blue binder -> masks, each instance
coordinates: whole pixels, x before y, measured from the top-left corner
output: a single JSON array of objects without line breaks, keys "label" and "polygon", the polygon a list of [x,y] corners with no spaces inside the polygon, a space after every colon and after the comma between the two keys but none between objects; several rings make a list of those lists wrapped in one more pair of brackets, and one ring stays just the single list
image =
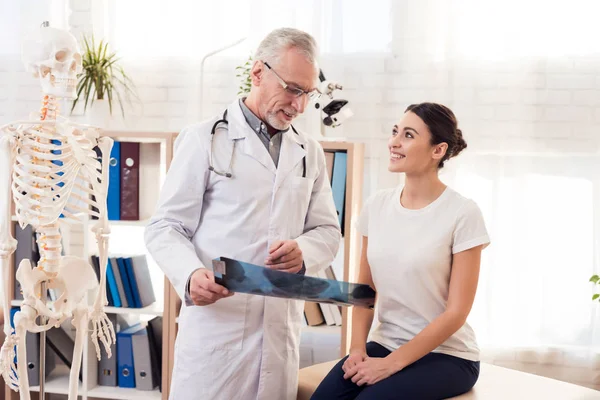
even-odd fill
[{"label": "blue binder", "polygon": [[140,296],[139,289],[133,268],[131,258],[127,257],[122,259],[125,265],[128,276],[132,297],[134,301],[134,306],[132,307],[138,308],[142,308],[142,304]]},{"label": "blue binder", "polygon": [[[51,150],[51,153],[55,155],[61,155],[63,151],[59,150]],[[56,161],[51,161],[52,163],[57,165],[59,166],[63,166],[63,162],[59,160],[54,160]],[[57,140],[50,140],[51,144],[61,145],[62,143],[61,141]],[[65,182],[61,181],[57,183],[58,188],[59,187],[63,187]],[[57,173],[58,176],[64,176],[64,171],[63,173],[62,171]],[[64,219],[64,215],[61,213],[59,217]]]},{"label": "blue binder", "polygon": [[332,181],[332,191],[335,207],[338,214],[339,223],[342,230],[342,235],[344,232],[344,228],[343,224],[344,216],[344,205],[346,184],[347,166],[347,153],[339,151],[335,152]]},{"label": "blue binder", "polygon": [[115,140],[111,151],[109,163],[109,183],[107,197],[107,212],[109,220],[120,220],[120,172],[121,168],[120,163],[120,143]]},{"label": "blue binder", "polygon": [[110,260],[108,258],[107,263],[106,278],[110,291],[112,299],[114,303],[114,307],[122,307],[122,305],[119,294],[115,277]]},{"label": "blue binder", "polygon": [[[20,311],[20,307],[11,307],[10,310],[10,325],[14,330],[14,317],[16,313],[16,312]],[[14,363],[17,363],[17,350],[16,345],[14,348],[15,352]]]},{"label": "blue binder", "polygon": [[141,324],[137,324],[117,333],[117,362],[118,376],[117,381],[119,387],[128,388],[135,388],[135,369],[133,353],[132,336],[134,335],[143,334],[145,331],[145,326]]},{"label": "blue binder", "polygon": [[121,277],[126,298],[129,308],[137,308],[133,296],[132,288],[131,287],[131,283],[125,262],[123,257],[117,257],[117,262],[119,266],[119,270]]}]

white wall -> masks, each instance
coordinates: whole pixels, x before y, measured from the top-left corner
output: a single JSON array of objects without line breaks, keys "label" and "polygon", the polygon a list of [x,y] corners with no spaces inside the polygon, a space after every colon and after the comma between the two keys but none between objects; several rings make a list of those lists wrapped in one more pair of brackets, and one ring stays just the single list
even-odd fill
[{"label": "white wall", "polygon": [[[517,146],[538,151],[550,151],[594,153],[598,150],[597,130],[600,123],[600,62],[598,57],[564,58],[551,62],[533,60],[519,63],[462,64],[451,60],[434,63],[426,54],[422,54],[420,44],[427,40],[427,26],[406,28],[403,22],[404,9],[397,5],[394,10],[398,15],[398,24],[394,25],[392,54],[368,55],[324,56],[321,65],[327,76],[343,84],[345,89],[337,95],[351,101],[351,107],[356,115],[342,127],[327,131],[328,136],[342,137],[366,143],[368,156],[365,165],[365,196],[374,190],[396,184],[399,178],[386,172],[387,156],[386,142],[393,124],[408,104],[423,101],[443,102],[455,111],[469,146],[467,152],[509,151]],[[136,82],[144,106],[128,114],[127,128],[177,130],[199,118],[199,73],[174,63],[150,69],[128,65],[128,72]],[[22,70],[19,60],[3,58],[0,63],[0,124],[25,116],[39,108],[40,95],[38,82]],[[205,117],[221,111],[236,95],[238,84],[234,68],[245,60],[221,57],[207,60],[204,84]],[[94,17],[91,0],[70,0],[71,14],[68,21],[75,35],[91,31]],[[311,125],[306,117],[297,124],[300,128],[314,127],[314,112]],[[122,122],[116,122],[113,126],[121,126]]]},{"label": "white wall", "polygon": [[[429,21],[421,14],[411,12],[409,5],[434,0],[404,1],[395,1],[392,16],[394,20],[392,47],[390,54],[325,56],[321,63],[327,76],[343,84],[345,89],[338,95],[351,101],[350,106],[356,115],[342,127],[327,131],[327,135],[366,143],[364,197],[376,190],[397,184],[400,177],[388,174],[386,142],[392,127],[408,104],[423,101],[442,102],[454,110],[469,146],[465,154],[447,164],[446,173],[450,175],[455,167],[468,161],[468,155],[514,153],[598,155],[600,148],[600,55],[486,62],[469,62],[447,53],[444,57],[433,57],[425,50],[430,43],[429,31],[440,19]],[[114,127],[124,126],[131,129],[178,130],[200,118],[199,93],[200,89],[198,65],[192,73],[189,65],[183,66],[175,62],[150,69],[134,65],[136,60],[128,60],[127,70],[136,82],[143,105],[130,112],[127,122],[115,121]],[[24,72],[18,59],[0,56],[0,124],[23,118],[40,107],[40,90],[37,81]],[[220,57],[208,61],[204,84],[204,117],[221,111],[236,95],[238,83],[234,70],[245,58]],[[72,11],[69,20],[70,29],[77,36],[90,31],[99,18],[93,8],[98,5],[90,0],[67,0]],[[314,124],[307,115],[296,124],[317,134]]]}]

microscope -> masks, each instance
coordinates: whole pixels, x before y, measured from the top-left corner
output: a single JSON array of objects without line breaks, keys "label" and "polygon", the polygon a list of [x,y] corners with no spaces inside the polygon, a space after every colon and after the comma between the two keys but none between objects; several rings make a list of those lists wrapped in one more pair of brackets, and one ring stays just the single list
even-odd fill
[{"label": "microscope", "polygon": [[349,101],[342,99],[333,99],[333,92],[336,90],[342,90],[342,86],[335,82],[326,80],[322,70],[320,70],[319,76],[320,84],[318,89],[321,95],[315,103],[315,108],[322,111],[325,115],[322,119],[324,125],[334,128],[340,125],[354,114],[347,105]]}]

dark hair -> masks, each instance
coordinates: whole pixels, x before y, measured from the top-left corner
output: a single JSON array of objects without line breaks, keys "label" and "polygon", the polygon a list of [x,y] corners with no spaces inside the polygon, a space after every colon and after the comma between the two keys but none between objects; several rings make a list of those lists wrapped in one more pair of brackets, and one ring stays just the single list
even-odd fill
[{"label": "dark hair", "polygon": [[431,134],[431,144],[434,145],[445,142],[448,146],[446,153],[439,163],[438,168],[443,168],[444,162],[451,158],[456,156],[468,146],[463,137],[462,132],[457,126],[457,120],[453,112],[445,106],[440,104],[424,102],[426,103],[414,104],[408,106],[405,112],[411,111],[422,119],[428,127]]}]

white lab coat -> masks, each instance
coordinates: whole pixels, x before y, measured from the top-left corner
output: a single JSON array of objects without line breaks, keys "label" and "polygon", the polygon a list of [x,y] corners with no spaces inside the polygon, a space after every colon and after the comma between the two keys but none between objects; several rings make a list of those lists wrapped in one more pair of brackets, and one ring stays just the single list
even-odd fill
[{"label": "white lab coat", "polygon": [[[157,210],[146,230],[145,240],[148,250],[169,279],[182,300],[188,277],[198,268],[212,268],[212,259],[224,256],[263,266],[271,242],[281,239],[296,239],[302,251],[308,275],[332,263],[337,252],[341,236],[322,149],[318,142],[302,133],[295,134],[291,129],[283,135],[278,168],[276,168],[266,148],[247,123],[237,100],[228,107],[228,130],[221,125],[214,138],[213,166],[220,171],[227,171],[235,142],[231,179],[209,172],[210,129],[220,115],[209,121],[190,126],[182,131],[176,142],[174,157],[163,186]],[[299,360],[299,338],[303,315],[303,301],[237,294],[207,306],[182,306],[175,346],[175,359],[170,399],[179,400],[202,399],[292,400],[296,398]],[[306,155],[306,178],[302,177],[303,155]]]}]

